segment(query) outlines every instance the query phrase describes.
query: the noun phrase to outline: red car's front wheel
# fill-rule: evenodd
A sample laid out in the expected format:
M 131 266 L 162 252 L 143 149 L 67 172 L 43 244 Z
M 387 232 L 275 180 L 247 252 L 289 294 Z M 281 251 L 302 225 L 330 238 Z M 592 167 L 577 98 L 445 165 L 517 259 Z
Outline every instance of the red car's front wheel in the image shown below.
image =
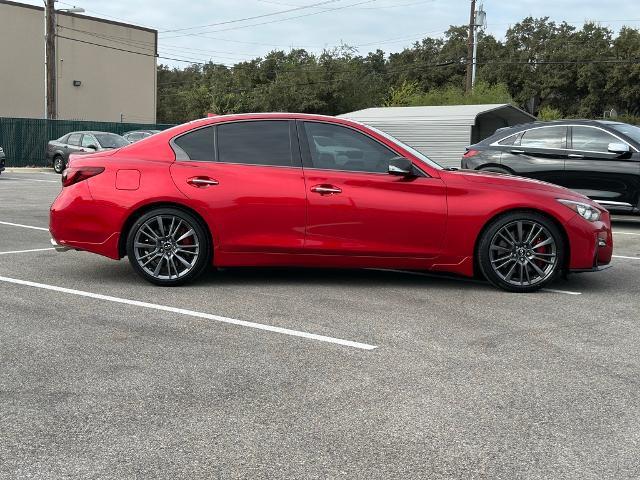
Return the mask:
M 552 282 L 560 272 L 564 263 L 564 242 L 563 237 L 557 226 L 544 216 L 533 212 L 515 212 L 500 217 L 493 221 L 483 233 L 478 246 L 478 262 L 482 272 L 489 282 L 508 291 L 521 292 L 529 292 L 537 290 Z
M 137 273 L 150 282 L 165 286 L 173 286 L 183 284 L 192 280 L 202 273 L 208 262 L 210 255 L 210 248 L 206 232 L 199 221 L 192 215 L 179 209 L 167 208 L 159 208 L 142 215 L 133 225 L 127 237 L 127 254 L 130 262 Z

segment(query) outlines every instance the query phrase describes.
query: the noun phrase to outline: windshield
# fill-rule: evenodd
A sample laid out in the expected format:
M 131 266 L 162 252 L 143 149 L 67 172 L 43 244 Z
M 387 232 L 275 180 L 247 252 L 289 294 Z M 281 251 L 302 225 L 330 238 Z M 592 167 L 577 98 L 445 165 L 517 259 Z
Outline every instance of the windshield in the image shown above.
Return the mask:
M 118 135 L 114 134 L 95 134 L 96 138 L 102 147 L 103 148 L 119 148 L 124 146 L 129 145 L 129 142 L 122 137 Z
M 634 125 L 626 124 L 611 124 L 610 127 L 632 139 L 634 141 L 640 143 L 640 127 Z
M 425 155 L 414 148 L 402 142 L 396 138 L 376 128 L 366 125 L 366 127 L 382 136 L 396 144 L 417 158 L 433 168 L 440 170 L 445 169 L 440 165 L 432 160 Z

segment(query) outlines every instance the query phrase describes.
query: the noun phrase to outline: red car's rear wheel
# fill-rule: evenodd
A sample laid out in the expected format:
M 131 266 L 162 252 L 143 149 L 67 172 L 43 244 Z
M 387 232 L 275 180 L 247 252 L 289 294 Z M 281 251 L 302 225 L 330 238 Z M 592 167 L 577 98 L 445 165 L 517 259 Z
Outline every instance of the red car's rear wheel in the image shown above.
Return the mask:
M 190 214 L 179 209 L 167 208 L 159 208 L 145 214 L 134 223 L 127 238 L 127 252 L 129 260 L 134 268 L 142 277 L 155 284 L 169 286 L 183 284 L 196 278 L 206 267 L 210 254 L 209 242 L 205 230 L 197 219 Z

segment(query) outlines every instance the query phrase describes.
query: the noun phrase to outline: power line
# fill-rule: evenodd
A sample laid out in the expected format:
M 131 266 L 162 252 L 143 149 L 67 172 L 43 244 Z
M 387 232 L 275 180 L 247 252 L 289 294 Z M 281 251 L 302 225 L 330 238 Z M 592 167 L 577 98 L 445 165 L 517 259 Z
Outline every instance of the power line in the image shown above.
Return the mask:
M 237 23 L 260 18 L 268 17 L 315 7 L 336 2 L 343 0 L 326 0 L 312 4 L 289 9 L 275 12 L 237 19 L 214 23 L 205 25 L 175 29 L 162 31 L 161 33 L 176 32 L 191 30 L 229 24 Z
M 247 28 L 281 22 L 301 18 L 322 14 L 327 12 L 340 10 L 364 4 L 372 3 L 378 0 L 365 0 L 356 3 L 317 12 L 313 12 L 305 14 L 268 21 L 246 25 L 241 25 L 236 27 L 232 27 L 224 29 L 194 33 L 189 33 L 165 37 L 166 38 L 175 38 L 187 36 L 200 36 L 206 33 L 214 33 L 234 30 Z
M 68 40 L 105 48 L 123 52 L 134 54 L 151 57 L 159 57 L 155 54 L 153 54 L 136 51 L 118 48 L 116 47 L 96 43 L 83 40 L 60 35 L 56 35 L 56 37 Z
M 155 47 L 156 43 L 142 40 L 138 40 L 127 37 L 123 37 L 97 33 L 85 30 L 58 25 L 59 28 L 76 32 L 86 35 L 106 40 L 111 42 L 143 49 L 148 46 Z M 254 57 L 256 54 L 253 54 L 214 50 L 202 49 L 183 46 L 179 45 L 167 44 L 163 42 L 158 48 L 186 51 L 198 51 L 208 53 L 215 53 L 230 54 L 234 55 L 234 58 L 249 57 Z
M 394 5 L 385 5 L 374 7 L 362 7 L 356 8 L 362 10 L 371 10 L 388 9 L 405 7 L 409 7 L 417 5 L 423 5 L 427 3 L 431 3 L 436 0 L 422 0 L 420 1 L 413 1 L 413 2 Z M 296 6 L 296 5 L 288 3 L 274 1 L 268 0 L 256 0 L 262 3 L 277 5 L 288 6 Z
M 147 45 L 151 46 L 155 46 L 155 42 L 151 42 L 104 34 L 99 34 L 85 30 L 59 25 L 58 27 L 109 41 L 142 49 Z M 440 31 L 432 31 L 406 35 L 401 37 L 395 37 L 372 42 L 351 45 L 347 42 L 342 45 L 351 46 L 356 48 L 374 45 L 380 45 L 411 40 L 421 40 L 425 35 L 436 34 L 443 34 L 446 32 Z M 199 51 L 207 53 L 224 53 L 235 54 L 238 52 L 232 52 L 212 50 L 200 49 L 177 45 L 167 44 L 163 42 L 158 48 L 188 52 L 195 51 Z M 265 44 L 254 42 L 246 42 L 238 41 L 238 43 L 246 43 L 264 46 L 284 48 L 288 48 L 289 46 L 274 44 Z M 219 39 L 202 35 L 202 38 L 234 42 L 233 40 Z M 255 58 L 260 55 L 243 53 L 238 55 Z M 306 48 L 319 48 L 319 45 L 307 45 Z M 234 58 L 242 58 L 236 55 Z M 302 48 L 306 46 L 298 46 Z

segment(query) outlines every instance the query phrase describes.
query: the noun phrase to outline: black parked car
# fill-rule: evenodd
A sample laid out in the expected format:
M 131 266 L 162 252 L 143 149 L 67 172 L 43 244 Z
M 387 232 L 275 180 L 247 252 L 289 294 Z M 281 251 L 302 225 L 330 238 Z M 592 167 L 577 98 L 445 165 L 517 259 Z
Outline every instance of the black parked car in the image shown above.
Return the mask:
M 6 156 L 2 147 L 0 145 L 0 173 L 5 170 L 5 166 Z
M 70 154 L 83 153 L 91 153 L 102 150 L 119 148 L 127 145 L 130 143 L 119 135 L 111 133 L 94 131 L 85 131 L 81 132 L 71 132 L 58 139 L 48 142 L 46 154 L 46 159 L 53 167 L 57 173 L 61 173 L 66 168 Z
M 621 213 L 640 213 L 640 127 L 619 122 L 595 120 L 565 120 L 549 122 L 537 122 L 499 129 L 494 135 L 476 144 L 469 146 L 462 159 L 462 168 L 513 174 L 538 179 L 566 187 L 590 197 L 609 210 Z
M 123 136 L 125 139 L 131 143 L 134 143 L 145 138 L 147 138 L 156 133 L 160 133 L 160 130 L 135 130 L 137 131 L 132 131 L 124 133 Z

